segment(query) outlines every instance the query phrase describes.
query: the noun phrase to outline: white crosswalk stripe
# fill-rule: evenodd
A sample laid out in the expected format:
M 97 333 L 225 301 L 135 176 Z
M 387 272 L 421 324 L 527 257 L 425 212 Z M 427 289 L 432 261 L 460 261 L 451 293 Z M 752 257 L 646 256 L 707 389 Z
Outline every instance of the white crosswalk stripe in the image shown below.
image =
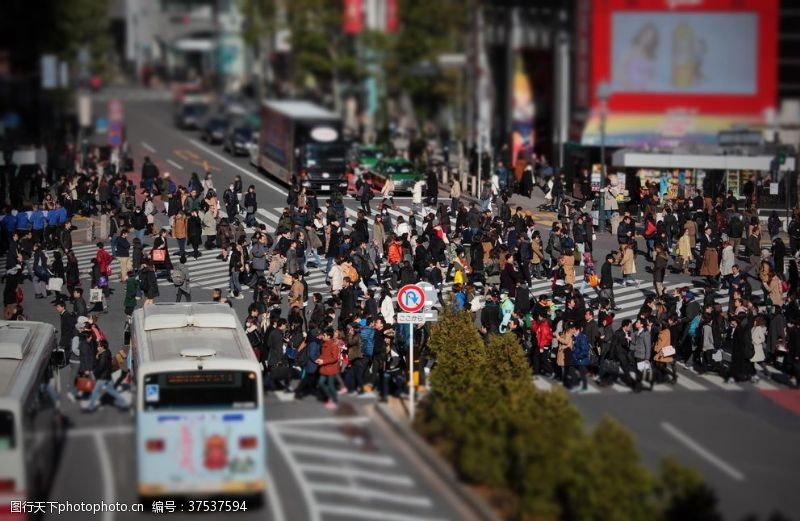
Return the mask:
M 678 378 L 674 384 L 666 383 L 656 383 L 653 387 L 652 392 L 729 392 L 756 391 L 773 391 L 787 388 L 775 382 L 762 379 L 756 382 L 736 382 L 732 380 L 726 382 L 717 374 L 710 373 L 700 374 L 678 367 Z M 588 389 L 580 394 L 605 394 L 632 393 L 633 389 L 621 383 L 617 382 L 607 386 L 599 386 L 593 379 L 588 379 Z M 553 391 L 562 387 L 561 382 L 555 379 L 541 376 L 536 376 L 533 381 L 536 388 L 541 391 Z M 643 392 L 650 392 L 649 384 L 645 383 Z

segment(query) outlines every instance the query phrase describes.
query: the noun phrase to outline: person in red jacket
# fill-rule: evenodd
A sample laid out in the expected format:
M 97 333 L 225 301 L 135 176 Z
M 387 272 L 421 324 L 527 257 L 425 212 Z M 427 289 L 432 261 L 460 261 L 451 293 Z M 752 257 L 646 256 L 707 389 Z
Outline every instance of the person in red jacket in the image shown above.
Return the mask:
M 100 272 L 108 277 L 110 276 L 111 272 L 111 268 L 110 268 L 113 258 L 110 253 L 105 250 L 103 242 L 98 242 L 97 245 L 96 257 L 99 267 Z
M 531 355 L 535 374 L 543 374 L 547 372 L 543 366 L 543 363 L 546 357 L 545 351 L 549 349 L 553 338 L 553 332 L 549 321 L 545 314 L 541 313 L 531 324 L 531 330 L 537 342 L 538 348 L 534 347 L 533 351 Z
M 334 340 L 334 332 L 332 328 L 328 328 L 321 334 L 322 345 L 320 357 L 314 361 L 318 365 L 320 374 L 319 385 L 322 391 L 329 397 L 324 406 L 329 409 L 336 409 L 338 406 L 338 393 L 336 387 L 337 376 L 339 373 L 339 348 Z

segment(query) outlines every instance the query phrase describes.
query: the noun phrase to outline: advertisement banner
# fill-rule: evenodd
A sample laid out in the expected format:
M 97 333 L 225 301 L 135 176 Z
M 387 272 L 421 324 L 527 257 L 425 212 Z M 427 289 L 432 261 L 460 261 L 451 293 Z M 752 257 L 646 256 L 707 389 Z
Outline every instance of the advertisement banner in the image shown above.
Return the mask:
M 734 126 L 757 126 L 765 124 L 765 114 L 777 104 L 778 0 L 696 0 L 681 2 L 670 0 L 606 0 L 592 4 L 591 98 L 589 116 L 580 141 L 585 145 L 598 145 L 600 141 L 600 112 L 599 85 L 609 83 L 605 142 L 606 146 L 644 146 L 673 147 L 682 144 L 716 144 L 718 133 Z
M 361 32 L 363 27 L 363 15 L 362 0 L 344 0 L 343 9 L 343 25 L 342 29 L 345 34 L 357 34 Z
M 533 86 L 524 67 L 524 61 L 521 54 L 517 53 L 514 63 L 512 90 L 512 134 L 511 138 L 512 150 L 512 168 L 516 165 L 518 161 L 531 162 L 533 154 L 535 141 L 534 132 L 534 124 L 535 110 Z
M 633 4 L 627 0 L 607 0 L 594 5 L 592 32 L 592 59 L 593 107 L 598 107 L 597 86 L 602 82 L 610 82 L 613 91 L 609 99 L 609 111 L 616 112 L 662 113 L 669 110 L 681 109 L 703 115 L 738 114 L 762 114 L 764 110 L 776 106 L 777 70 L 778 0 L 701 0 L 678 3 L 666 0 L 639 0 Z
M 398 0 L 386 0 L 386 31 L 389 33 L 393 33 L 397 31 L 399 27 Z

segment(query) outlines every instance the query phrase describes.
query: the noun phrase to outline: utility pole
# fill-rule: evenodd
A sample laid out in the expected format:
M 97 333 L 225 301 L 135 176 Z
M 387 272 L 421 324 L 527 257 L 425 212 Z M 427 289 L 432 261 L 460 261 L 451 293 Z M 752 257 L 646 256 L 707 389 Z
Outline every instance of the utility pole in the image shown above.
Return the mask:
M 606 187 L 605 186 L 607 177 L 606 166 L 605 144 L 606 134 L 606 121 L 608 109 L 607 106 L 611 91 L 611 85 L 607 82 L 603 82 L 598 85 L 597 95 L 600 102 L 600 133 L 601 175 L 598 211 L 598 232 L 605 232 L 604 200 Z

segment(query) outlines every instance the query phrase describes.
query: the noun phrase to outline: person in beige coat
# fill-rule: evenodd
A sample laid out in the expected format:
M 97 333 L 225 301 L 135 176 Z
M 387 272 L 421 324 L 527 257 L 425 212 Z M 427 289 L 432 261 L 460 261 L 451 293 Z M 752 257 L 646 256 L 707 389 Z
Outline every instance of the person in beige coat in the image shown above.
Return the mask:
M 670 328 L 676 321 L 668 319 L 666 323 L 659 332 L 654 348 L 654 359 L 656 371 L 661 375 L 667 378 L 670 383 L 675 383 L 677 379 L 677 373 L 675 369 L 674 358 L 674 354 L 664 354 L 665 348 L 672 345 Z
M 638 287 L 640 282 L 635 278 L 636 270 L 635 261 L 634 242 L 629 242 L 623 246 L 622 257 L 620 263 L 622 267 L 623 279 L 625 285 L 633 283 Z
M 561 257 L 559 261 L 564 271 L 564 280 L 566 284 L 570 284 L 574 285 L 575 281 L 575 263 L 574 256 L 569 252 Z
M 774 271 L 770 269 L 770 275 L 768 287 L 768 295 L 774 307 L 779 307 L 783 305 L 783 295 L 781 279 L 778 277 Z
M 692 247 L 690 239 L 690 231 L 686 228 L 684 228 L 683 232 L 677 243 L 675 252 L 676 254 L 676 263 L 678 267 L 684 275 L 689 275 L 688 265 L 692 255 Z
M 695 249 L 694 248 L 696 244 L 697 230 L 697 226 L 694 220 L 690 219 L 685 222 L 684 226 L 684 230 L 689 232 L 688 235 L 691 249 Z

